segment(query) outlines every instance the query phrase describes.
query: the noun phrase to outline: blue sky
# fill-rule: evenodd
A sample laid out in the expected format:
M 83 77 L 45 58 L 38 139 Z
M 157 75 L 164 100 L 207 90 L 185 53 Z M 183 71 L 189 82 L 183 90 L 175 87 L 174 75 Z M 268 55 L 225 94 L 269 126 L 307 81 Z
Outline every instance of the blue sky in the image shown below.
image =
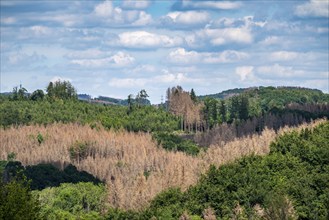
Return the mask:
M 50 81 L 61 80 L 70 80 L 80 93 L 86 93 L 95 96 L 102 95 L 125 99 L 130 94 L 135 94 L 142 89 L 146 89 L 153 103 L 159 103 L 167 88 L 178 85 L 187 90 L 194 89 L 198 95 L 216 93 L 231 88 L 257 86 L 296 86 L 316 88 L 328 93 L 329 87 L 329 42 L 329 0 L 285 1 L 253 0 L 239 1 L 194 1 L 190 0 L 176 1 L 36 1 L 29 0 L 20 1 L 1 1 L 1 92 L 8 91 L 21 83 L 30 92 L 40 88 L 44 89 Z

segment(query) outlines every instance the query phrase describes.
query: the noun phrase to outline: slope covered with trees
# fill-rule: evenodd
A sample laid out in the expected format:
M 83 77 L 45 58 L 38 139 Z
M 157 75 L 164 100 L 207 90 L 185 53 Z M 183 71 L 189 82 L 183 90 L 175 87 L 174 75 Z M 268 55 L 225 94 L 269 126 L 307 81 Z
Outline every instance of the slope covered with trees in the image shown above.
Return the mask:
M 46 93 L 39 89 L 30 94 L 21 86 L 14 89 L 10 96 L 0 98 L 0 115 L 1 149 L 0 153 L 1 193 L 8 195 L 3 203 L 18 202 L 17 210 L 24 212 L 24 202 L 18 197 L 26 198 L 26 205 L 32 207 L 34 218 L 69 219 L 163 219 L 188 219 L 241 218 L 270 218 L 283 219 L 287 218 L 314 219 L 326 217 L 327 187 L 327 141 L 328 121 L 313 130 L 315 126 L 325 120 L 315 120 L 329 115 L 328 95 L 316 90 L 285 87 L 264 87 L 234 90 L 225 95 L 225 99 L 198 98 L 194 90 L 187 92 L 179 86 L 167 89 L 167 103 L 157 106 L 148 106 L 146 90 L 141 90 L 136 96 L 128 95 L 127 106 L 108 105 L 77 100 L 76 89 L 68 82 L 58 82 L 48 84 Z M 269 147 L 277 136 L 297 128 L 296 132 L 284 135 Z M 9 212 L 10 206 L 4 205 L 0 209 Z
M 86 125 L 70 124 L 54 124 L 46 126 L 21 126 L 17 128 L 13 127 L 1 130 L 1 143 L 2 149 L 0 156 L 0 160 L 6 160 L 9 155 L 16 155 L 16 159 L 26 166 L 26 170 L 30 170 L 29 166 L 45 163 L 50 163 L 66 171 L 70 163 L 77 167 L 79 171 L 84 170 L 105 182 L 109 193 L 107 199 L 108 203 L 113 207 L 117 207 L 125 209 L 138 209 L 147 205 L 149 201 L 161 191 L 170 187 L 178 187 L 185 189 L 196 183 L 200 176 L 212 164 L 221 165 L 243 156 L 252 154 L 263 155 L 269 153 L 269 144 L 279 134 L 292 128 L 287 128 L 277 133 L 273 130 L 264 130 L 261 135 L 257 134 L 246 138 L 242 138 L 225 144 L 211 145 L 206 152 L 193 156 L 178 152 L 167 151 L 159 147 L 150 134 L 144 133 L 135 133 L 123 131 L 109 131 L 103 128 L 93 129 Z M 301 128 L 311 128 L 320 122 L 299 127 Z M 44 137 L 43 142 L 38 141 L 38 133 Z
M 224 100 L 220 100 L 220 96 L 217 97 L 212 95 L 203 97 L 205 106 L 204 111 L 205 119 L 210 127 L 217 123 L 230 122 L 237 120 L 245 120 L 254 117 L 259 117 L 265 114 L 282 114 L 286 112 L 292 112 L 296 114 L 304 115 L 316 112 L 315 114 L 319 113 L 316 109 L 326 108 L 321 113 L 327 113 L 329 100 L 329 94 L 325 94 L 319 90 L 305 88 L 291 87 L 260 87 L 256 88 L 252 88 L 241 90 L 241 92 L 233 95 Z M 308 106 L 307 108 L 303 108 L 302 106 Z M 300 110 L 298 111 L 292 111 L 294 110 Z
M 174 219 L 183 218 L 200 219 L 209 217 L 223 219 L 311 219 L 327 219 L 329 215 L 329 136 L 329 123 L 325 122 L 314 129 L 304 129 L 299 132 L 293 131 L 280 136 L 271 145 L 270 154 L 266 156 L 248 156 L 218 168 L 212 166 L 196 185 L 183 192 L 179 189 L 174 188 L 161 193 L 152 201 L 150 207 L 144 212 L 139 214 L 144 218 L 150 218 L 155 215 L 160 219 Z M 129 215 L 132 220 L 134 215 Z

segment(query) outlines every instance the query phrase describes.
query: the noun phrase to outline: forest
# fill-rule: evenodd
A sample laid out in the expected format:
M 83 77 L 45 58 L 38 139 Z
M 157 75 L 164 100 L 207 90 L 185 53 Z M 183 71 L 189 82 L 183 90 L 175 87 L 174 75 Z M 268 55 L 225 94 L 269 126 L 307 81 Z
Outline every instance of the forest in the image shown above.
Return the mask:
M 314 89 L 294 87 L 260 87 L 232 89 L 213 95 L 198 96 L 194 90 L 185 91 L 180 85 L 167 89 L 165 102 L 157 105 L 150 105 L 147 92 L 143 89 L 135 95 L 129 94 L 126 100 L 120 102 L 100 96 L 93 101 L 79 100 L 75 87 L 69 81 L 58 81 L 47 84 L 46 91 L 39 89 L 30 93 L 23 86 L 15 87 L 11 93 L 0 96 L 0 122 L 1 140 L 0 163 L 0 219 L 194 219 L 329 219 L 329 122 L 329 95 Z

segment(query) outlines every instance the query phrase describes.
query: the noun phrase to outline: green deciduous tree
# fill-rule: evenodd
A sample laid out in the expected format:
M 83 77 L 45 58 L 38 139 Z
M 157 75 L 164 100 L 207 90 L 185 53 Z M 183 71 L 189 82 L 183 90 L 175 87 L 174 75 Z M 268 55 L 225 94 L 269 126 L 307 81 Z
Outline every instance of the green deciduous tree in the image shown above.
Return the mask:
M 41 208 L 40 214 L 42 218 L 60 219 L 64 216 L 70 216 L 70 218 L 74 217 L 78 219 L 84 219 L 86 216 L 93 217 L 89 219 L 101 219 L 101 213 L 105 212 L 106 204 L 106 187 L 100 184 L 95 186 L 93 183 L 83 183 L 81 182 L 76 184 L 66 183 L 62 184 L 58 187 L 47 188 L 41 191 L 36 193 L 39 197 Z
M 220 110 L 221 118 L 222 122 L 226 122 L 226 118 L 227 112 L 225 104 L 225 102 L 226 101 L 222 100 L 220 102 L 219 112 Z
M 147 90 L 143 89 L 136 95 L 136 99 L 138 107 L 142 106 L 140 105 L 145 105 L 147 103 L 147 99 L 149 96 L 146 91 Z
M 127 99 L 128 105 L 128 114 L 132 111 L 133 103 L 133 95 L 131 94 L 129 94 Z
M 45 94 L 44 94 L 43 90 L 41 90 L 39 89 L 35 91 L 31 94 L 30 99 L 34 101 L 39 101 L 40 99 L 40 101 L 44 99 Z
M 248 119 L 249 115 L 249 100 L 247 96 L 246 95 L 242 95 L 241 97 L 240 95 L 239 111 L 239 118 L 243 120 L 244 120 Z
M 192 87 L 190 94 L 190 96 L 192 100 L 194 103 L 197 102 L 197 97 L 193 88 Z
M 27 178 L 20 176 L 22 177 L 16 177 L 10 180 L 10 182 L 4 183 L 0 177 L 0 219 L 34 220 L 39 219 L 39 204 L 37 198 L 31 194 L 29 186 L 29 182 L 25 179 Z
M 52 99 L 50 100 L 57 99 L 61 99 L 65 100 L 70 99 L 77 99 L 77 94 L 76 90 L 73 86 L 69 81 L 65 81 L 58 80 L 58 81 L 49 83 L 46 89 L 48 98 Z
M 17 86 L 13 88 L 11 99 L 14 100 L 23 100 L 27 99 L 27 92 L 28 92 L 26 88 L 22 87 L 22 85 L 20 85 L 19 89 Z

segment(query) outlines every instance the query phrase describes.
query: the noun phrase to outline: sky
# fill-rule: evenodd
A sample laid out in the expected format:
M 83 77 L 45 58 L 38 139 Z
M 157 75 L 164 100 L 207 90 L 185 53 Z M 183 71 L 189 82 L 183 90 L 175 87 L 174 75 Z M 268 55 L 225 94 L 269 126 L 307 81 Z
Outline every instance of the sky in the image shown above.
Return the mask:
M 95 97 L 100 95 L 126 99 L 129 94 L 136 94 L 142 89 L 146 90 L 152 103 L 159 103 L 165 99 L 166 88 L 181 85 L 185 91 L 194 88 L 197 95 L 212 94 L 228 89 L 256 86 L 298 86 L 318 89 L 329 93 L 329 0 L 299 0 L 289 1 L 277 0 L 213 1 L 175 0 L 121 1 L 61 0 L 57 1 L 37 0 L 9 1 L 1 0 L 1 92 L 6 92 L 21 84 L 30 92 L 39 89 L 45 89 L 50 81 L 69 80 L 79 93 L 85 93 Z

